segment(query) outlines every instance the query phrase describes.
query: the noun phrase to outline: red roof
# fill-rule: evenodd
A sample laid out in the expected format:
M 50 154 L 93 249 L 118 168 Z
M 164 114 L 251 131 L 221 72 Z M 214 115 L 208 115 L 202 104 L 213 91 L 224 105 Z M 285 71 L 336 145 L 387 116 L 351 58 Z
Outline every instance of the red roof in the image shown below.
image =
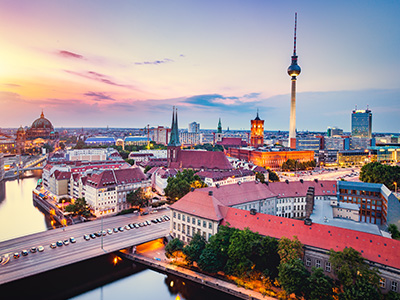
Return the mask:
M 194 215 L 211 220 L 218 221 L 222 220 L 222 215 L 219 208 L 223 205 L 214 197 L 209 195 L 207 191 L 203 191 L 203 190 L 195 190 L 195 192 L 190 192 L 182 198 L 170 206 L 170 208 L 182 212 Z
M 315 188 L 314 193 L 315 196 L 322 196 L 331 195 L 336 196 L 336 191 L 337 185 L 336 181 L 303 181 L 303 183 L 299 181 L 289 181 L 287 182 L 278 182 L 270 183 L 268 186 L 270 190 L 281 198 L 289 197 L 306 196 L 308 188 L 311 186 Z
M 228 225 L 239 229 L 243 229 L 247 227 L 251 230 L 265 236 L 270 236 L 279 239 L 284 236 L 288 238 L 295 236 L 305 245 L 327 250 L 341 251 L 347 247 L 351 247 L 361 253 L 363 257 L 368 260 L 399 269 L 400 269 L 400 241 L 368 233 L 321 224 L 314 223 L 310 226 L 305 225 L 303 221 L 286 218 L 258 213 L 252 216 L 248 211 L 228 207 L 221 210 L 225 216 L 221 225 Z
M 214 180 L 222 180 L 233 176 L 237 177 L 241 177 L 254 175 L 254 174 L 251 170 L 239 169 L 233 169 L 235 170 L 223 171 L 202 171 L 195 173 L 203 180 L 206 178 L 210 178 Z
M 53 177 L 54 176 L 56 180 L 63 180 L 67 179 L 69 180 L 70 178 L 72 173 L 70 172 L 64 172 L 57 170 L 53 173 Z
M 112 186 L 127 183 L 133 183 L 140 182 L 146 179 L 146 177 L 142 171 L 138 168 L 128 168 L 130 169 L 106 170 L 105 170 L 98 174 L 94 174 L 87 179 L 88 184 L 97 188 L 100 188 L 108 186 Z
M 247 146 L 247 143 L 240 138 L 230 137 L 223 137 L 222 140 L 217 142 L 218 145 L 234 147 L 240 147 Z
M 223 152 L 217 151 L 182 150 L 178 152 L 178 163 L 171 163 L 170 167 L 180 169 L 180 168 L 187 169 L 210 169 L 229 170 L 234 169 Z

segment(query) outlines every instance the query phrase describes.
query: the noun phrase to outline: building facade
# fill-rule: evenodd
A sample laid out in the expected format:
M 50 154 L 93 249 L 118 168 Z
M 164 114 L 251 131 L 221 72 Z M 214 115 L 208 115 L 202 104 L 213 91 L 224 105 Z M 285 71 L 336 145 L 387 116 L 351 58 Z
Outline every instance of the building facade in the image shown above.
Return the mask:
M 262 147 L 264 143 L 264 120 L 260 120 L 258 112 L 257 110 L 257 115 L 255 119 L 251 121 L 251 132 L 250 145 L 255 148 Z
M 356 109 L 352 111 L 351 120 L 351 134 L 353 137 L 372 138 L 372 114 L 371 110 L 367 109 L 368 110 L 358 110 Z

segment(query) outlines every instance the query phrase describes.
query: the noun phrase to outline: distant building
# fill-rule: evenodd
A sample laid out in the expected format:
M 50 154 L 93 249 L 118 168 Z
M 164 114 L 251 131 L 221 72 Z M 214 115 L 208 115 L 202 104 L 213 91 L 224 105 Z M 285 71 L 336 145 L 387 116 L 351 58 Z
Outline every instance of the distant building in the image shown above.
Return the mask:
M 193 132 L 189 132 L 181 131 L 183 132 L 179 132 L 179 138 L 182 144 L 185 145 L 189 146 L 190 145 L 195 145 L 202 144 L 202 134 Z
M 370 155 L 368 150 L 345 150 L 341 151 L 338 151 L 337 158 L 337 162 L 338 164 L 343 166 L 356 165 L 363 165 L 366 163 L 370 162 Z
M 147 137 L 145 136 L 127 136 L 129 137 L 125 137 L 124 142 L 124 147 L 126 147 L 128 145 L 132 145 L 139 146 L 146 145 L 149 141 Z
M 350 138 L 348 137 L 325 137 L 324 140 L 324 149 L 327 150 L 349 150 L 350 148 Z
M 157 128 L 150 129 L 150 135 L 152 140 L 158 144 L 166 145 L 169 143 L 169 139 L 171 130 L 170 128 L 166 128 L 162 126 L 158 126 Z
M 49 120 L 44 117 L 44 115 L 43 110 L 39 118 L 37 119 L 32 123 L 31 127 L 26 130 L 26 139 L 32 140 L 38 138 L 49 139 L 53 139 L 57 137 L 58 137 L 58 133 L 55 132 L 52 124 Z
M 222 129 L 221 118 L 219 118 L 219 120 L 216 134 L 214 136 L 214 143 L 217 143 L 222 141 L 223 133 L 222 134 Z
M 327 132 L 327 137 L 338 137 L 343 135 L 343 129 L 342 129 L 335 127 L 328 127 Z
M 192 122 L 193 123 L 189 123 L 188 128 L 188 132 L 191 133 L 200 133 L 200 123 Z
M 255 181 L 255 174 L 253 171 L 246 169 L 237 169 L 223 172 L 219 171 L 201 171 L 196 173 L 209 187 L 220 186 L 232 184 L 237 184 L 238 182 L 242 182 L 240 183 Z M 265 180 L 268 181 L 268 178 Z
M 261 147 L 264 145 L 264 121 L 259 118 L 258 110 L 257 113 L 255 120 L 251 120 L 251 133 L 250 144 L 251 146 L 256 148 Z
M 72 149 L 67 151 L 65 155 L 65 159 L 68 161 L 105 161 L 107 158 L 107 149 Z
M 96 137 L 90 137 L 85 140 L 85 144 L 88 145 L 115 145 L 116 142 L 114 137 L 98 136 Z
M 353 150 L 362 149 L 366 149 L 373 145 L 370 143 L 374 140 L 370 138 L 360 137 L 351 137 L 350 140 L 350 149 Z
M 371 139 L 372 137 L 372 114 L 371 110 L 367 109 L 368 110 L 358 110 L 356 109 L 352 111 L 351 120 L 351 135 L 354 137 L 368 138 Z
M 0 181 L 2 181 L 4 177 L 5 173 L 4 166 L 4 154 L 0 152 Z
M 297 138 L 296 144 L 297 146 L 296 150 L 300 150 L 319 151 L 321 148 L 321 138 L 314 137 L 311 137 L 307 138 Z
M 223 146 L 226 149 L 230 148 L 234 148 L 247 147 L 247 142 L 245 141 L 240 137 L 222 137 L 222 140 L 217 142 L 216 144 L 219 145 Z

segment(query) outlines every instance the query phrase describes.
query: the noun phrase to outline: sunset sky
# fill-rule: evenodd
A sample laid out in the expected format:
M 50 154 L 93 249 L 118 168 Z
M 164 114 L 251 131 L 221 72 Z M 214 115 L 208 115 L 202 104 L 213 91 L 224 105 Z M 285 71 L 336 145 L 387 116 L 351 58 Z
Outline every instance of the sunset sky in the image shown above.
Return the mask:
M 341 1 L 203 0 L 138 1 L 114 0 L 76 0 L 65 1 L 43 0 L 0 0 L 0 127 L 30 126 L 42 111 L 55 127 L 122 127 L 171 126 L 172 105 L 178 106 L 179 127 L 183 128 L 193 121 L 199 122 L 202 128 L 216 129 L 219 116 L 224 129 L 249 129 L 258 108 L 266 130 L 289 130 L 290 77 L 286 73 L 293 50 L 294 13 L 298 12 L 297 52 L 302 70 L 297 82 L 297 130 L 325 130 L 329 126 L 338 126 L 349 132 L 351 110 L 355 108 L 364 109 L 369 106 L 373 113 L 373 132 L 400 132 L 400 77 L 395 70 L 400 69 L 400 26 L 399 22 L 400 0 L 372 1 Z

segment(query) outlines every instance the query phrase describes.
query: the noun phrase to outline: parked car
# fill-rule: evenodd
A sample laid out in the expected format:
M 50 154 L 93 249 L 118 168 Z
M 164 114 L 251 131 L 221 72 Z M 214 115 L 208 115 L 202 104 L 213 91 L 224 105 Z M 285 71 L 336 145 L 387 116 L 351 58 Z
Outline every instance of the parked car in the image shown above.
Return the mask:
M 17 251 L 16 253 L 14 253 L 13 257 L 16 259 L 20 257 L 20 255 Z
M 70 237 L 70 242 L 72 243 L 76 243 L 76 239 L 74 237 Z
M 116 233 L 118 232 L 118 228 L 113 228 L 113 232 Z
M 57 240 L 56 245 L 60 247 L 63 246 L 63 242 L 62 241 L 58 241 Z
M 50 248 L 54 249 L 55 247 L 56 249 L 56 243 L 51 243 L 50 246 Z
M 90 236 L 86 234 L 82 237 L 87 241 L 90 240 Z
M 107 232 L 110 236 L 113 232 L 113 230 L 111 229 L 107 229 Z
M 64 240 L 63 244 L 65 245 L 69 245 L 69 239 L 65 239 L 67 240 Z
M 44 247 L 42 246 L 38 246 L 38 250 L 39 252 L 43 252 L 44 251 Z
M 37 250 L 37 248 L 35 247 L 31 247 L 30 251 L 31 253 L 35 253 Z
M 129 226 L 131 229 L 135 228 L 133 223 L 130 223 Z
M 124 231 L 124 226 L 123 228 L 122 226 L 117 229 L 122 232 Z
M 21 253 L 23 256 L 27 256 L 29 252 L 26 250 L 22 250 Z
M 88 236 L 90 236 L 90 238 L 95 239 L 96 237 L 96 235 L 92 233 Z
M 130 230 L 131 229 L 129 225 L 125 225 L 124 227 L 126 230 Z

